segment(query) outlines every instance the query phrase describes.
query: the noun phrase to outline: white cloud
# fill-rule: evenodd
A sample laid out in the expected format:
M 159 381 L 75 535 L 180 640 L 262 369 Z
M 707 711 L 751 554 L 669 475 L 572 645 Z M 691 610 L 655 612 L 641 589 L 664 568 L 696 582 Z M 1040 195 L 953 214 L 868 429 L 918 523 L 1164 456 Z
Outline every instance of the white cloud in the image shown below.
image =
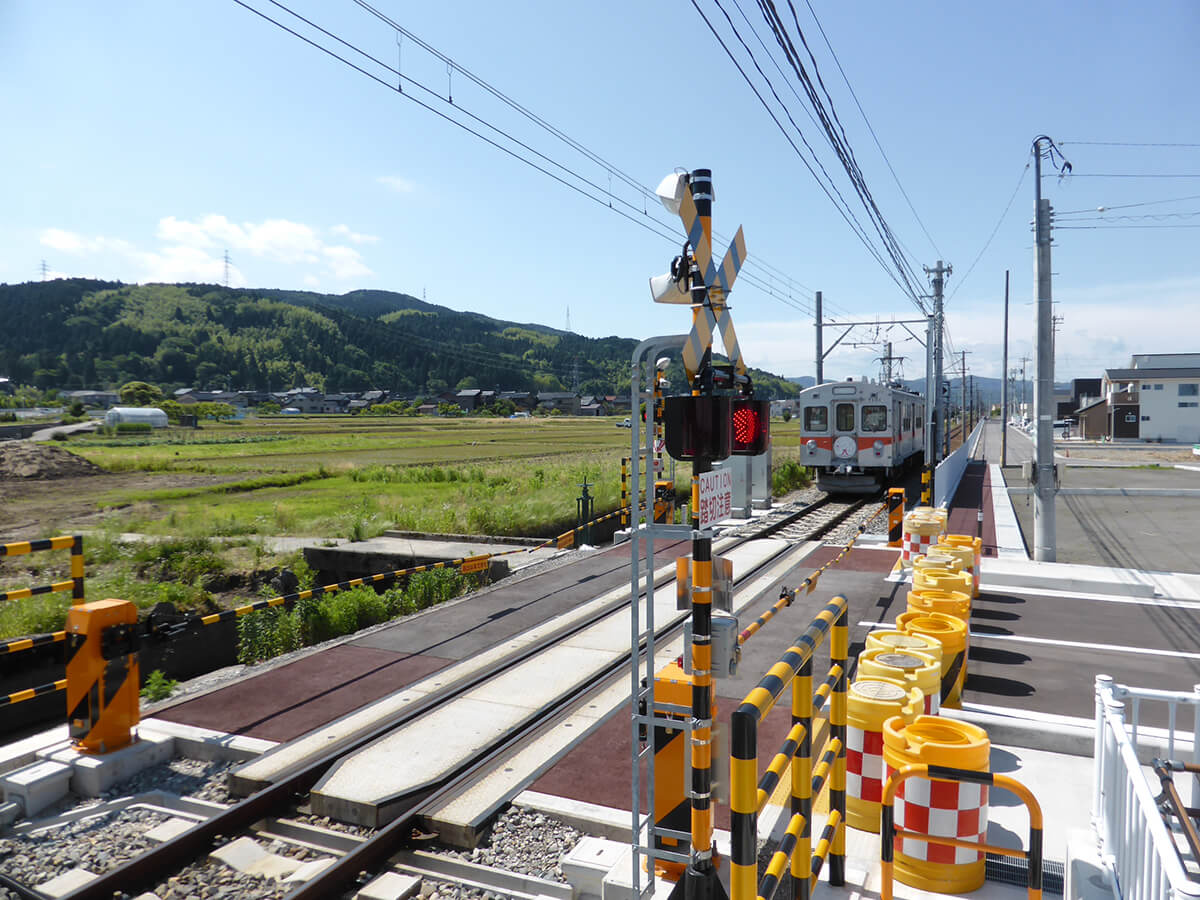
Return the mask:
M 360 278 L 371 275 L 372 271 L 363 263 L 361 255 L 353 248 L 341 246 L 327 246 L 322 251 L 330 270 L 336 278 L 347 279 Z
M 340 224 L 332 227 L 331 231 L 335 234 L 348 240 L 352 243 L 359 244 L 373 244 L 379 241 L 378 236 L 362 233 L 353 232 L 346 224 Z
M 303 277 L 303 282 L 306 286 L 315 288 L 319 286 L 320 282 L 316 276 L 310 274 Z
M 157 222 L 156 236 L 161 246 L 146 251 L 121 239 L 102 236 L 88 236 L 57 228 L 44 229 L 38 237 L 42 245 L 65 254 L 86 254 L 109 258 L 100 260 L 107 268 L 138 281 L 184 281 L 223 282 L 225 277 L 224 251 L 245 262 L 248 256 L 287 266 L 311 269 L 298 276 L 306 284 L 314 286 L 322 275 L 345 281 L 364 278 L 373 274 L 358 249 L 343 243 L 327 243 L 314 226 L 279 218 L 238 224 L 219 214 L 210 214 L 193 221 L 167 216 Z M 377 242 L 377 236 L 355 233 L 346 225 L 337 225 L 329 230 L 348 241 L 359 245 Z M 249 283 L 240 270 L 230 265 L 230 284 L 239 286 Z
M 415 184 L 410 180 L 400 176 L 390 175 L 377 176 L 377 182 L 399 193 L 412 193 L 415 189 Z

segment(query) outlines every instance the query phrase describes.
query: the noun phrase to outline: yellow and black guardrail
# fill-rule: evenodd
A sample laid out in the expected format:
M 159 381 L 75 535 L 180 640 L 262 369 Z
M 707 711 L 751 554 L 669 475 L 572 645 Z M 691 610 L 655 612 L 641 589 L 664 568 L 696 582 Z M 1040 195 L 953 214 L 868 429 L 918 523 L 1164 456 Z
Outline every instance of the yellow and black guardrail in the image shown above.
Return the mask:
M 144 636 L 168 640 L 188 630 L 220 624 L 248 614 L 362 586 L 385 583 L 423 572 L 447 568 L 457 568 L 464 574 L 472 574 L 486 570 L 491 559 L 553 547 L 563 549 L 574 546 L 579 536 L 586 528 L 629 512 L 627 507 L 603 515 L 535 546 L 430 563 L 348 580 L 260 600 L 216 613 L 191 616 L 168 625 L 151 626 L 148 622 L 141 626 Z M 0 545 L 0 556 L 13 556 L 43 550 L 71 548 L 72 554 L 72 580 L 44 587 L 6 592 L 0 599 L 12 599 L 60 590 L 71 590 L 77 603 L 83 603 L 83 561 L 81 536 L 61 536 L 43 540 Z M 65 630 L 0 642 L 0 655 L 10 655 L 65 641 L 68 633 Z M 67 689 L 67 679 L 60 680 L 0 696 L 0 708 Z
M 64 549 L 70 550 L 70 580 L 34 587 L 0 591 L 0 602 L 27 598 L 44 594 L 71 591 L 73 603 L 82 603 L 84 599 L 84 572 L 83 539 L 82 535 L 63 535 L 46 539 L 0 544 L 0 557 L 10 557 L 45 551 Z
M 792 605 L 793 600 L 802 592 L 808 594 L 814 591 L 821 575 L 828 569 L 836 565 L 851 551 L 859 537 L 864 533 L 866 528 L 880 515 L 889 509 L 885 504 L 869 517 L 857 526 L 858 532 L 842 549 L 835 558 L 814 570 L 795 590 L 783 588 L 776 603 L 740 632 L 738 640 L 739 645 L 743 644 L 755 634 L 768 622 L 784 609 Z
M 846 741 L 848 649 L 848 602 L 843 596 L 833 598 L 732 714 L 730 784 L 731 806 L 731 900 L 772 900 L 789 859 L 798 900 L 808 900 L 824 863 L 828 860 L 831 885 L 844 884 L 845 869 Z M 757 817 L 774 787 L 791 761 L 791 820 L 761 882 L 757 882 Z M 792 688 L 792 729 L 761 782 L 758 775 L 757 729 L 788 685 Z M 815 852 L 811 843 L 812 799 L 828 784 L 830 792 L 830 813 Z M 829 736 L 814 771 L 812 742 L 814 714 L 830 699 Z M 830 639 L 830 671 L 815 697 L 812 687 L 812 655 L 827 635 Z

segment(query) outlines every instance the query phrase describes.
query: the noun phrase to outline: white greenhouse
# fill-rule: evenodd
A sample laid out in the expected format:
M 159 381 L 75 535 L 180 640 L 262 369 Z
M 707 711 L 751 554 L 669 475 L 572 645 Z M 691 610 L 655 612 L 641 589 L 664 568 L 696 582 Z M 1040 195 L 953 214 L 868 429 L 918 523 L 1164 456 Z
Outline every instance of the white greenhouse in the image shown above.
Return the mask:
M 149 424 L 152 428 L 163 428 L 168 426 L 168 417 L 163 410 L 153 407 L 112 407 L 105 415 L 105 424 L 111 426 L 122 424 L 137 423 Z

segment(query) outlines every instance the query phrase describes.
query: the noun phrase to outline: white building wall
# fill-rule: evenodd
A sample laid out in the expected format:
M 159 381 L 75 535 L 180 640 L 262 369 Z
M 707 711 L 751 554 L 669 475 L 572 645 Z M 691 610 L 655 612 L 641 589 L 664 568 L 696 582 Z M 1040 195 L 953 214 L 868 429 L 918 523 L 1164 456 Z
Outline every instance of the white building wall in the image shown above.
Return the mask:
M 1139 403 L 1141 419 L 1139 432 L 1142 439 L 1173 441 L 1188 443 L 1200 443 L 1200 379 L 1186 379 L 1159 378 L 1140 380 Z M 1197 394 L 1180 394 L 1180 385 L 1196 385 Z M 1180 407 L 1180 403 L 1191 404 Z

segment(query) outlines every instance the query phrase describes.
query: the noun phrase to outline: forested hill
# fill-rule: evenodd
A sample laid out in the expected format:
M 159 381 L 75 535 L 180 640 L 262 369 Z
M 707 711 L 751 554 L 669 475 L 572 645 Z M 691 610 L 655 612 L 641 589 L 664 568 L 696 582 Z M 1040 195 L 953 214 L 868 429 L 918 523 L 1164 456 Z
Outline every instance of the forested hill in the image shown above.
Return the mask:
M 538 325 L 507 322 L 426 303 L 405 294 L 382 291 L 356 291 L 341 295 L 186 284 L 127 285 L 80 278 L 0 286 L 0 373 L 17 383 L 64 389 L 111 389 L 131 380 L 149 381 L 167 389 L 183 387 L 277 390 L 309 385 L 329 392 L 380 389 L 413 393 L 463 385 L 510 390 L 570 390 L 577 384 L 582 394 L 628 391 L 628 368 L 635 339 L 613 337 L 594 339 Z M 793 396 L 798 388 L 770 374 L 753 372 L 760 396 Z M 682 370 L 667 372 L 682 384 Z

